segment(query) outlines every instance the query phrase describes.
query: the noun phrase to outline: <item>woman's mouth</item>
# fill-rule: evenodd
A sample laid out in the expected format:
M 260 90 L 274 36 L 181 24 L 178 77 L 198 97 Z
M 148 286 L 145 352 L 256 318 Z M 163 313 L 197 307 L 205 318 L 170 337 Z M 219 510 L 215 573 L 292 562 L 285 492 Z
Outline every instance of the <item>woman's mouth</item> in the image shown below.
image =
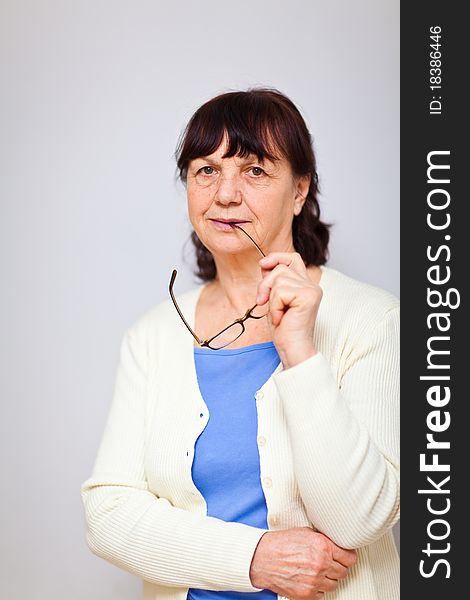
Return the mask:
M 210 220 L 218 230 L 227 231 L 231 231 L 234 227 L 232 226 L 249 222 L 244 220 L 226 219 L 210 219 Z

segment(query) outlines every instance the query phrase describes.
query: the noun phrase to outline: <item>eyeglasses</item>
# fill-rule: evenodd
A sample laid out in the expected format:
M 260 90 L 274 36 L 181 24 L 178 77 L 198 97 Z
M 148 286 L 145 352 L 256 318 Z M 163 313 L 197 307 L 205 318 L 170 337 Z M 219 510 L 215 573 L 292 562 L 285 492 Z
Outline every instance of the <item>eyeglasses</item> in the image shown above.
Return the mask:
M 234 321 L 217 334 L 206 340 L 201 340 L 191 328 L 182 313 L 177 303 L 173 292 L 173 288 L 177 273 L 177 271 L 173 270 L 170 281 L 169 288 L 170 295 L 176 309 L 183 322 L 193 337 L 201 347 L 207 347 L 213 350 L 219 350 L 235 342 L 245 331 L 245 326 L 244 324 L 247 319 L 260 319 L 267 315 L 267 311 L 264 307 L 260 307 L 256 304 L 247 310 L 243 316 Z M 262 250 L 249 234 L 237 224 L 233 223 L 231 228 L 235 227 L 244 233 L 253 243 L 263 257 L 265 256 Z

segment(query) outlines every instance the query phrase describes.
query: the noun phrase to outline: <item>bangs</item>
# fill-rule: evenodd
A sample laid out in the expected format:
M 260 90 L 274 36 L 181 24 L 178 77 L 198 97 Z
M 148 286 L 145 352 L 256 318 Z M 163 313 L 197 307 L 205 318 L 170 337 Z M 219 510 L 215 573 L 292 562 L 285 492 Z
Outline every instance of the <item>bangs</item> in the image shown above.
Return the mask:
M 188 124 L 176 151 L 177 163 L 181 178 L 185 182 L 190 161 L 203 156 L 208 156 L 217 150 L 226 137 L 228 148 L 222 158 L 237 156 L 244 158 L 252 154 L 260 161 L 266 159 L 275 161 L 288 154 L 284 147 L 286 140 L 282 132 L 282 116 L 278 108 L 270 99 L 261 96 L 231 92 L 218 97 L 200 107 Z

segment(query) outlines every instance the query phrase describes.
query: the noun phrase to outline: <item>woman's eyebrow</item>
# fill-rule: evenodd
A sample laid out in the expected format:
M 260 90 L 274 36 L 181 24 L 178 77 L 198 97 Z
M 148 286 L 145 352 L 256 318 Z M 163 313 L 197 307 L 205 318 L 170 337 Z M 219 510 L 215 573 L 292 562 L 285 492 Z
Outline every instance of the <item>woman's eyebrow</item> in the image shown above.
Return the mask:
M 191 162 L 199 161 L 206 162 L 217 162 L 217 159 L 210 156 L 201 156 L 194 158 Z
M 236 157 L 240 162 L 243 165 L 251 163 L 256 163 L 265 166 L 274 165 L 273 161 L 272 161 L 266 157 L 264 158 L 260 158 L 255 154 L 253 153 L 246 156 L 240 157 L 238 156 Z

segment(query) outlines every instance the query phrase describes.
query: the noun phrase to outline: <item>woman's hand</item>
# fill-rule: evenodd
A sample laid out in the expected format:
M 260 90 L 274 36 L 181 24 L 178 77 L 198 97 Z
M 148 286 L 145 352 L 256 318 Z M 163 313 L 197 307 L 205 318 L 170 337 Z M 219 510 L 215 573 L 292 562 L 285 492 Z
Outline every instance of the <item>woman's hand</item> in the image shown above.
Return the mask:
M 269 531 L 262 536 L 254 553 L 250 569 L 250 578 L 253 586 L 262 589 L 269 589 L 275 593 L 289 598 L 293 600 L 316 600 L 322 597 L 324 593 L 334 591 L 338 585 L 338 580 L 345 578 L 348 573 L 348 569 L 355 564 L 357 559 L 355 550 L 346 550 L 337 546 L 327 537 L 315 531 L 309 527 L 302 527 L 276 531 Z
M 259 261 L 263 278 L 258 287 L 257 304 L 262 305 L 269 301 L 269 311 L 267 317 L 273 340 L 285 369 L 291 367 L 316 354 L 316 350 L 313 343 L 313 334 L 316 318 L 322 295 L 322 289 L 311 281 L 301 255 L 295 252 L 273 252 Z

